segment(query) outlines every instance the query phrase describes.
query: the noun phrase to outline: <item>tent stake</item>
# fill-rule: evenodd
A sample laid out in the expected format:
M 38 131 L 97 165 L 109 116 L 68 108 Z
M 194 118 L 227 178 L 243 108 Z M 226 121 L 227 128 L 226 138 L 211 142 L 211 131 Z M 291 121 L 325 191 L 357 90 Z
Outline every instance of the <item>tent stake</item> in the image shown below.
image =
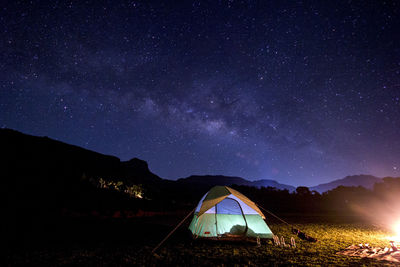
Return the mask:
M 268 213 L 273 216 L 277 219 L 291 227 L 293 232 L 293 229 L 297 231 L 296 235 L 300 238 L 307 241 L 312 242 L 317 242 L 317 239 L 307 235 L 303 232 L 299 232 L 301 231 L 298 229 L 294 229 L 294 226 L 292 225 L 280 218 L 276 215 L 264 208 L 256 204 L 257 206 Z
M 197 208 L 195 208 L 187 215 L 186 216 L 170 233 L 153 249 L 152 252 L 153 253 L 170 237 L 182 224 L 195 210 Z

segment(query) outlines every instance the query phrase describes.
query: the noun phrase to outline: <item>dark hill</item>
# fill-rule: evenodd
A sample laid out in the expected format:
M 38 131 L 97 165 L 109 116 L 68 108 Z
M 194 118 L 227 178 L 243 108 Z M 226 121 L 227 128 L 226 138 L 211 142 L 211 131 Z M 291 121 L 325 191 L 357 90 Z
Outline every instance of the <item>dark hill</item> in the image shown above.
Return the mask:
M 266 179 L 254 181 L 249 181 L 243 178 L 239 177 L 226 176 L 218 175 L 206 175 L 202 176 L 194 175 L 186 178 L 182 178 L 178 179 L 178 183 L 193 184 L 198 184 L 211 186 L 220 185 L 224 185 L 228 186 L 236 184 L 237 185 L 242 185 L 258 187 L 273 187 L 277 189 L 282 190 L 286 189 L 291 192 L 295 190 L 295 187 L 289 185 L 281 184 L 273 180 L 266 180 Z
M 67 174 L 80 177 L 84 174 L 87 176 L 98 176 L 106 179 L 109 177 L 120 177 L 131 183 L 136 183 L 157 181 L 162 180 L 156 174 L 151 173 L 146 162 L 136 158 L 126 162 L 121 162 L 117 157 L 105 155 L 79 147 L 58 141 L 45 137 L 37 137 L 24 134 L 13 130 L 5 129 L 0 129 L 0 143 L 2 148 L 1 155 L 2 153 L 4 167 L 1 168 L 6 172 L 8 176 L 17 176 L 21 179 L 32 181 L 38 179 L 36 182 L 46 178 L 50 174 L 54 175 L 54 172 L 61 175 Z M 50 179 L 57 180 L 58 174 Z
M 273 180 L 261 179 L 263 180 L 258 180 L 251 182 L 251 186 L 259 187 L 263 186 L 264 187 L 273 187 L 281 190 L 285 190 L 285 189 L 291 192 L 295 191 L 296 187 L 289 185 L 278 183 L 277 181 Z
M 236 177 L 219 175 L 193 175 L 186 178 L 181 178 L 176 181 L 180 183 L 201 184 L 206 184 L 211 186 L 222 185 L 230 185 L 234 184 L 241 185 L 247 185 L 248 181 L 240 177 Z
M 352 176 L 346 176 L 345 178 L 336 180 L 333 181 L 328 183 L 322 184 L 312 187 L 310 187 L 310 190 L 314 190 L 320 192 L 320 193 L 328 191 L 336 188 L 339 186 L 344 186 L 349 187 L 356 186 L 354 187 L 361 186 L 367 189 L 373 189 L 374 184 L 382 181 L 382 179 L 371 175 L 354 175 Z
M 153 188 L 161 188 L 162 179 L 150 172 L 146 162 L 135 158 L 126 162 L 121 162 L 118 158 L 105 155 L 44 137 L 38 137 L 27 135 L 10 129 L 0 129 L 1 177 L 1 198 L 6 205 L 3 210 L 4 236 L 18 236 L 35 229 L 32 233 L 42 233 L 53 227 L 68 227 L 62 223 L 65 219 L 65 214 L 90 214 L 95 213 L 110 216 L 117 210 L 130 210 L 134 212 L 139 207 L 143 208 L 145 201 L 133 198 L 123 192 L 124 188 L 118 191 L 100 187 L 99 181 L 101 177 L 104 181 L 120 181 L 127 185 L 138 185 L 143 184 L 143 189 L 151 195 Z

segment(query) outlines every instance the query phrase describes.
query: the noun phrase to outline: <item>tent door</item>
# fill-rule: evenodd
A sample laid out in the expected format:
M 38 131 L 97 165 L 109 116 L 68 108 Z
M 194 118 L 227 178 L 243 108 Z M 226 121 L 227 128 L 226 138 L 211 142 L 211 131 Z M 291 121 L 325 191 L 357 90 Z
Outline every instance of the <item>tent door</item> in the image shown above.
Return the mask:
M 247 222 L 242 209 L 238 201 L 234 199 L 230 198 L 225 198 L 224 200 L 218 203 L 215 207 L 216 230 L 217 236 L 222 236 L 226 235 L 233 236 L 239 236 L 246 235 L 248 228 Z

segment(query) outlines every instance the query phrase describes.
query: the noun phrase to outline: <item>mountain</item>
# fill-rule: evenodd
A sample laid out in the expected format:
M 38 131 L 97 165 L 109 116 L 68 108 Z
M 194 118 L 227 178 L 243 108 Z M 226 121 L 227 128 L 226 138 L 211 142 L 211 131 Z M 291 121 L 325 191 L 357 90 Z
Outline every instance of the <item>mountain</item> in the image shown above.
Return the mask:
M 181 178 L 177 180 L 178 183 L 189 184 L 194 184 L 211 187 L 217 185 L 225 185 L 229 186 L 234 184 L 239 185 L 251 186 L 258 187 L 273 187 L 282 190 L 286 189 L 290 192 L 296 191 L 296 187 L 290 185 L 282 184 L 278 183 L 277 181 L 264 179 L 260 180 L 253 181 L 249 181 L 245 179 L 240 177 L 217 175 L 193 175 L 186 178 Z M 337 188 L 339 186 L 344 186 L 348 187 L 357 186 L 361 186 L 367 189 L 372 189 L 375 183 L 381 182 L 383 179 L 370 175 L 354 175 L 352 176 L 348 176 L 342 179 L 335 180 L 331 182 L 322 184 L 308 188 L 312 191 L 314 190 L 321 193 Z
M 261 187 L 274 187 L 278 189 L 283 190 L 287 189 L 290 193 L 291 192 L 295 191 L 296 187 L 289 185 L 278 183 L 278 182 L 274 180 L 264 179 L 260 179 L 262 180 L 258 180 L 251 182 L 250 186 Z
M 206 185 L 210 186 L 221 185 L 225 185 L 229 186 L 234 184 L 238 185 L 242 185 L 258 187 L 274 187 L 280 190 L 286 189 L 291 192 L 295 190 L 295 187 L 289 185 L 281 184 L 273 180 L 269 180 L 265 179 L 254 181 L 249 181 L 243 178 L 239 177 L 228 176 L 218 175 L 206 175 L 202 176 L 198 175 L 193 175 L 186 178 L 181 178 L 177 180 L 178 183 L 191 184 Z
M 162 179 L 150 171 L 147 162 L 136 158 L 124 162 L 116 157 L 106 155 L 68 144 L 45 137 L 38 137 L 25 134 L 9 129 L 0 129 L 1 162 L 3 188 L 5 195 L 20 194 L 37 198 L 34 194 L 35 189 L 43 195 L 50 194 L 58 198 L 76 192 L 81 186 L 82 177 L 89 179 L 97 179 L 101 178 L 105 180 L 121 181 L 127 185 L 141 184 L 152 189 L 150 191 L 157 195 L 168 192 L 172 195 L 176 191 L 186 192 L 188 188 L 192 189 L 192 184 L 202 185 L 194 190 L 200 191 L 207 187 L 218 185 L 242 185 L 258 187 L 273 187 L 281 190 L 286 189 L 291 192 L 295 191 L 295 187 L 266 179 L 254 181 L 249 181 L 244 178 L 218 175 L 207 175 L 201 176 L 195 175 L 185 178 L 178 179 L 177 182 Z M 382 180 L 372 175 L 354 175 L 309 188 L 322 193 L 340 186 L 362 186 L 371 190 L 374 184 Z
M 1 180 L 0 195 L 4 196 L 11 210 L 16 210 L 20 207 L 27 206 L 26 203 L 44 210 L 49 210 L 53 211 L 65 209 L 108 210 L 117 209 L 123 206 L 127 209 L 134 209 L 138 207 L 151 210 L 163 210 L 178 208 L 177 204 L 171 206 L 168 201 L 175 203 L 183 203 L 188 206 L 191 201 L 197 200 L 204 192 L 204 188 L 193 188 L 189 185 L 181 185 L 174 181 L 163 179 L 150 171 L 147 162 L 137 158 L 126 161 L 121 161 L 117 157 L 106 155 L 45 137 L 40 137 L 29 135 L 10 129 L 0 129 L 0 159 Z M 145 194 L 143 201 L 130 199 L 127 194 L 136 196 L 139 191 Z M 131 201 L 141 201 L 139 205 L 134 205 Z
M 146 162 L 136 158 L 131 159 L 130 161 L 122 162 L 117 157 L 105 155 L 76 146 L 68 144 L 45 137 L 38 137 L 25 134 L 9 129 L 0 129 L 0 139 L 2 162 L 2 171 L 8 174 L 8 176 L 19 176 L 19 179 L 27 179 L 32 180 L 35 178 L 38 182 L 51 174 L 53 180 L 68 175 L 70 180 L 77 176 L 81 177 L 84 173 L 87 176 L 100 177 L 104 179 L 113 178 L 117 178 L 133 184 L 137 183 L 157 181 L 162 179 L 150 171 Z
M 152 173 L 149 169 L 146 162 L 136 158 L 126 162 L 121 162 L 117 157 L 105 155 L 79 147 L 44 137 L 36 137 L 8 129 L 0 129 L 0 156 L 1 182 L 0 195 L 4 198 L 10 213 L 14 214 L 16 210 L 24 211 L 29 218 L 56 217 L 62 210 L 83 210 L 87 211 L 94 210 L 107 210 L 133 206 L 134 199 L 124 192 L 127 187 L 136 188 L 140 185 L 145 192 L 154 192 L 153 188 L 159 189 L 163 179 Z M 16 213 L 17 217 L 24 214 Z
M 202 184 L 206 184 L 211 186 L 222 185 L 230 185 L 234 184 L 241 185 L 247 185 L 248 181 L 240 177 L 227 176 L 219 175 L 193 175 L 186 178 L 181 178 L 176 181 L 180 183 Z
M 372 189 L 375 183 L 378 183 L 382 181 L 382 179 L 371 175 L 354 175 L 352 176 L 346 176 L 345 178 L 341 179 L 335 180 L 331 182 L 317 185 L 317 186 L 312 187 L 308 188 L 313 191 L 314 190 L 320 193 L 322 193 L 336 188 L 339 186 L 344 186 L 348 187 L 355 186 L 361 186 L 367 189 Z

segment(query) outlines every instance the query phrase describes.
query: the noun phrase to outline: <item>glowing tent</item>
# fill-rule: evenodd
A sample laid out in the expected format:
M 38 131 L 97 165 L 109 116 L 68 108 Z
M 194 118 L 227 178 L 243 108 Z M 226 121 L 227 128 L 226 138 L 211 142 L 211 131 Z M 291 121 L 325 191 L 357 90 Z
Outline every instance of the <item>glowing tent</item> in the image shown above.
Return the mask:
M 237 191 L 226 186 L 216 186 L 203 196 L 195 210 L 193 219 L 189 227 L 194 237 L 211 238 L 225 238 L 248 237 L 273 238 L 272 232 L 264 221 L 265 217 L 256 204 Z

